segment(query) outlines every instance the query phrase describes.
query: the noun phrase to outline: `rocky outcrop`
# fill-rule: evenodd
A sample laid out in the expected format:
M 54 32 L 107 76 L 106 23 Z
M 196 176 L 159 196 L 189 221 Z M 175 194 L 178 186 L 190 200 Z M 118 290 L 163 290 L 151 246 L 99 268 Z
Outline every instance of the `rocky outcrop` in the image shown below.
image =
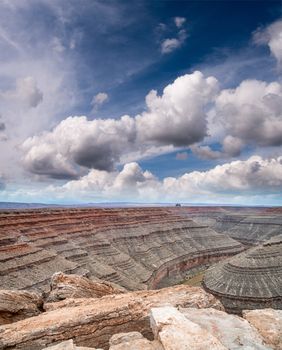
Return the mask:
M 25 291 L 0 290 L 0 325 L 14 322 L 30 317 L 37 315 L 41 312 L 43 304 L 43 300 L 41 296 L 36 293 Z
M 150 341 L 144 337 L 141 333 L 137 332 L 132 332 L 130 333 L 120 333 L 112 336 L 109 343 L 110 345 L 110 350 L 161 350 L 165 350 L 160 342 L 156 340 Z
M 215 337 L 197 324 L 189 320 L 175 308 L 168 306 L 167 307 L 157 308 L 153 308 L 150 315 L 151 325 L 155 338 L 159 339 L 164 348 L 168 350 L 178 349 L 179 350 L 187 350 L 192 348 L 196 350 L 216 349 L 219 350 L 227 350 L 227 348 Z
M 52 276 L 51 281 L 51 291 L 46 301 L 52 302 L 66 299 L 67 298 L 99 298 L 106 295 L 125 293 L 126 291 L 125 289 L 112 283 L 103 281 L 93 281 L 85 277 L 77 275 L 67 275 L 61 272 L 58 272 Z
M 209 269 L 205 274 L 203 282 L 204 288 L 208 291 L 219 297 L 226 309 L 231 312 L 240 312 L 245 309 L 258 309 L 270 307 L 281 310 L 282 305 L 282 235 L 279 235 L 261 245 L 250 249 L 236 256 L 217 264 Z
M 182 309 L 178 310 L 171 306 L 157 307 L 150 310 L 150 322 L 152 331 L 154 335 L 154 339 L 150 340 L 144 337 L 140 332 L 135 332 L 119 333 L 112 336 L 107 347 L 110 350 L 191 350 L 221 350 L 225 349 L 232 350 L 245 349 L 268 350 L 272 349 L 277 350 L 281 349 L 281 316 L 277 314 L 278 310 L 260 310 L 259 320 L 264 311 L 268 315 L 274 313 L 263 322 L 263 318 L 255 324 L 260 326 L 255 328 L 243 318 L 210 308 L 206 309 Z M 53 350 L 95 350 L 95 348 L 81 347 L 74 344 L 72 339 L 44 349 Z M 275 321 L 274 325 L 270 324 L 266 325 L 268 321 Z M 249 311 L 246 311 L 246 317 L 248 318 Z M 251 320 L 256 319 L 251 316 Z
M 208 332 L 212 334 L 229 350 L 237 350 L 238 348 L 247 349 L 265 349 L 264 343 L 264 339 L 254 327 L 246 320 L 238 316 L 229 314 L 225 312 L 211 308 L 203 309 L 185 308 L 187 309 L 180 309 L 182 314 L 191 321 L 197 324 Z
M 219 234 L 205 225 L 196 224 L 182 212 L 182 208 L 139 208 L 117 209 L 44 209 L 0 212 L 0 285 L 7 289 L 39 290 L 49 292 L 50 277 L 56 272 L 60 271 L 67 273 L 82 275 L 115 283 L 131 290 L 163 287 L 176 283 L 184 279 L 186 274 L 191 268 L 204 264 L 212 263 L 241 252 L 244 248 L 239 242 L 235 241 L 225 234 Z
M 0 327 L 0 349 L 30 349 L 34 350 L 41 349 L 53 343 L 65 340 L 73 339 L 76 345 L 92 347 L 101 347 L 107 349 L 109 340 L 114 334 L 122 332 L 137 331 L 152 339 L 152 333 L 149 320 L 149 310 L 153 307 L 158 307 L 168 305 L 179 307 L 214 307 L 222 309 L 222 305 L 214 297 L 198 287 L 192 287 L 180 285 L 153 291 L 140 291 L 123 294 L 105 296 L 101 298 L 73 299 L 67 304 L 68 299 L 56 303 L 52 303 L 53 307 L 47 309 L 48 311 L 31 318 Z
M 47 350 L 104 350 L 102 349 L 97 349 L 93 348 L 85 347 L 76 346 L 73 341 L 72 338 L 71 340 L 65 341 L 60 343 L 56 345 L 45 348 Z
M 266 309 L 262 310 L 252 310 L 244 311 L 243 314 L 244 318 L 260 333 L 264 340 L 266 344 L 268 344 L 272 348 L 276 350 L 282 350 L 282 310 Z

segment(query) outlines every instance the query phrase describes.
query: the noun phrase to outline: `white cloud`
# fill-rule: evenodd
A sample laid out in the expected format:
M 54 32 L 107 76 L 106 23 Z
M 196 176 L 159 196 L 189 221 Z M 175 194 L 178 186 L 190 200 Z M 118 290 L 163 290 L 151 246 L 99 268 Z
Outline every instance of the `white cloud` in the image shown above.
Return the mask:
M 279 64 L 281 64 L 282 62 L 282 20 L 278 20 L 267 27 L 263 29 L 258 29 L 254 34 L 254 41 L 259 44 L 267 44 L 272 54 L 276 59 Z
M 172 39 L 166 39 L 162 42 L 161 47 L 161 51 L 164 55 L 165 54 L 169 53 L 173 51 L 181 46 L 181 42 L 180 40 L 175 38 L 170 38 Z
M 184 44 L 188 36 L 186 30 L 181 28 L 177 34 L 177 38 L 168 38 L 164 40 L 161 44 L 161 52 L 162 54 L 166 54 L 170 53 L 179 48 Z
M 71 199 L 96 200 L 120 200 L 143 201 L 147 202 L 152 201 L 170 202 L 181 201 L 194 203 L 199 201 L 210 202 L 236 202 L 236 197 L 240 196 L 240 201 L 245 200 L 253 196 L 262 201 L 265 194 L 275 196 L 281 196 L 282 180 L 282 157 L 264 159 L 259 156 L 253 156 L 244 161 L 235 161 L 217 166 L 207 171 L 194 171 L 178 177 L 167 177 L 162 180 L 157 179 L 152 173 L 142 170 L 136 162 L 125 164 L 120 172 L 116 171 L 110 172 L 95 170 L 90 170 L 88 174 L 77 180 L 70 181 L 62 186 L 49 186 L 46 191 L 57 198 Z
M 186 18 L 182 17 L 175 17 L 174 19 L 175 25 L 178 27 L 176 28 L 181 28 L 184 24 L 186 22 Z
M 124 116 L 119 119 L 96 119 L 91 121 L 84 117 L 70 117 L 61 122 L 50 132 L 35 136 L 26 140 L 22 148 L 25 154 L 24 161 L 26 169 L 38 175 L 44 174 L 53 177 L 79 175 L 84 168 L 94 168 L 100 170 L 112 170 L 116 164 L 125 159 L 130 159 L 130 154 L 140 158 L 141 154 L 145 156 L 159 152 L 168 147 L 187 146 L 200 141 L 206 136 L 206 121 L 205 106 L 213 100 L 218 88 L 216 79 L 212 77 L 205 78 L 199 71 L 178 78 L 164 89 L 162 95 L 158 96 L 156 91 L 152 91 L 146 96 L 147 111 L 135 117 Z
M 172 144 L 175 146 L 187 146 L 200 141 L 205 137 L 207 132 L 205 107 L 213 100 L 218 90 L 218 81 L 213 77 L 205 78 L 201 72 L 196 71 L 192 74 L 187 74 L 178 78 L 171 84 L 164 88 L 162 96 L 158 96 L 156 91 L 152 90 L 146 97 L 146 103 L 148 107 L 148 111 L 136 117 L 138 135 L 141 140 L 150 141 L 161 145 Z
M 94 96 L 93 97 L 91 102 L 91 106 L 92 105 L 94 109 L 97 108 L 103 104 L 108 101 L 109 97 L 107 93 L 101 92 L 100 92 Z
M 226 134 L 236 138 L 238 144 L 235 148 L 240 148 L 239 139 L 245 144 L 254 144 L 260 146 L 277 146 L 282 145 L 282 86 L 277 82 L 268 83 L 256 80 L 245 80 L 236 89 L 223 89 L 216 99 L 214 114 L 214 124 L 224 128 Z M 226 139 L 225 144 L 225 148 L 230 150 L 230 142 Z

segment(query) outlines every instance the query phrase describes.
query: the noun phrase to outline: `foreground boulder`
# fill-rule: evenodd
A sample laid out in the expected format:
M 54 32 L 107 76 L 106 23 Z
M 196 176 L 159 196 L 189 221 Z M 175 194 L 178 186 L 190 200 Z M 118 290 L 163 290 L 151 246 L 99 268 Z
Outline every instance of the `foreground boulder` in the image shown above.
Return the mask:
M 6 324 L 18 321 L 30 317 L 37 315 L 41 312 L 43 303 L 43 299 L 39 294 L 31 292 L 26 291 L 6 290 L 0 290 L 0 325 Z
M 191 350 L 189 349 L 198 350 L 205 350 L 209 349 L 220 350 L 227 350 L 228 348 L 223 345 L 218 339 L 209 332 L 195 323 L 189 320 L 174 307 L 166 306 L 168 307 L 153 308 L 150 315 L 151 325 L 155 338 L 159 339 L 165 350 Z
M 104 281 L 93 281 L 85 277 L 80 276 L 75 274 L 69 275 L 60 272 L 54 274 L 51 279 L 51 291 L 48 297 L 47 301 L 54 301 L 63 300 L 67 298 L 99 298 L 106 295 L 117 294 L 124 293 L 126 290 L 122 287 L 117 286 L 112 283 Z
M 133 332 L 129 333 L 120 333 L 113 336 L 110 340 L 110 348 L 109 350 L 141 350 L 164 350 L 164 349 L 160 342 L 155 340 L 151 341 L 150 341 L 144 337 L 141 333 L 137 332 Z
M 134 292 L 123 294 L 105 296 L 99 299 L 71 299 L 76 302 L 72 307 L 70 303 L 60 308 L 59 303 L 66 303 L 68 299 L 55 303 L 50 303 L 53 307 L 52 311 L 48 311 L 37 316 L 8 325 L 0 326 L 0 349 L 20 349 L 31 350 L 41 349 L 46 346 L 56 342 L 73 339 L 76 345 L 92 347 L 101 347 L 107 349 L 109 340 L 113 334 L 134 331 L 140 332 L 145 336 L 152 339 L 152 333 L 148 316 L 150 308 L 168 305 L 186 307 L 208 307 L 223 308 L 217 299 L 200 288 L 196 287 L 190 287 L 186 285 L 180 285 L 159 290 Z
M 71 340 L 65 341 L 53 346 L 44 349 L 47 350 L 104 350 L 102 349 L 98 349 L 86 347 L 80 347 L 75 345 L 72 339 Z
M 189 308 L 180 310 L 183 315 L 192 322 L 196 323 L 204 329 L 214 335 L 227 349 L 234 350 L 239 349 L 237 348 L 262 350 L 268 348 L 263 345 L 263 339 L 256 329 L 251 326 L 246 320 L 238 316 L 228 314 L 222 311 L 211 308 L 207 309 L 199 309 Z
M 266 309 L 261 310 L 257 310 L 243 311 L 243 315 L 246 320 L 252 325 L 256 328 L 263 338 L 266 344 L 270 345 L 273 349 L 280 350 L 282 349 L 282 310 Z

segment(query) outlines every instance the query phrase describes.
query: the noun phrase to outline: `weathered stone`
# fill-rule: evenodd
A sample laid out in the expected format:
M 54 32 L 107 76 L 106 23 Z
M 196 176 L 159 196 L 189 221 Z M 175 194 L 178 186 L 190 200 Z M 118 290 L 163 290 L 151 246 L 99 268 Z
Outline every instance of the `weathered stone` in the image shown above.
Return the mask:
M 86 347 L 77 347 L 74 343 L 72 339 L 71 339 L 69 340 L 68 340 L 46 348 L 43 350 L 104 350 L 102 349 L 98 349 Z
M 189 308 L 185 309 L 180 309 L 180 311 L 186 318 L 200 326 L 215 336 L 228 350 L 236 350 L 240 348 L 247 349 L 251 349 L 264 350 L 268 348 L 263 345 L 263 340 L 259 333 L 245 320 L 238 316 L 228 314 L 222 311 L 216 310 L 212 308 L 206 309 L 200 309 Z
M 31 292 L 26 291 L 6 290 L 0 290 L 0 325 L 18 321 L 23 319 L 37 315 L 41 312 L 43 303 L 43 299 L 39 294 Z
M 99 282 L 92 281 L 88 278 L 76 275 L 67 275 L 61 272 L 60 272 L 53 275 L 51 279 L 51 291 L 48 297 L 47 301 L 54 301 L 63 300 L 67 298 L 99 298 L 106 295 L 123 293 L 127 290 L 121 287 L 115 286 L 112 283 L 103 281 Z
M 157 341 L 150 341 L 144 337 L 141 333 L 137 332 L 132 332 L 128 333 L 121 333 L 113 335 L 111 339 L 110 340 L 110 350 L 163 350 L 163 348 L 161 344 Z
M 206 330 L 202 328 L 197 324 L 189 320 L 175 308 L 167 306 L 168 307 L 152 308 L 150 316 L 151 325 L 155 338 L 159 339 L 165 350 L 191 350 L 189 349 L 198 350 L 227 350 L 228 348 L 223 345 L 218 339 Z
M 203 284 L 206 290 L 220 298 L 227 311 L 240 313 L 245 309 L 257 309 L 271 307 L 269 308 L 282 309 L 282 303 L 282 234 L 262 244 L 215 265 L 207 270 L 204 277 Z
M 152 336 L 148 315 L 151 307 L 167 305 L 170 303 L 175 306 L 188 307 L 192 306 L 195 307 L 222 307 L 220 303 L 214 297 L 198 287 L 191 287 L 184 285 L 180 285 L 153 291 L 140 291 L 123 294 L 105 296 L 98 299 L 71 299 L 76 303 L 72 306 L 65 306 L 68 299 L 55 303 L 50 303 L 54 306 L 53 311 L 45 312 L 38 316 L 9 325 L 0 327 L 0 348 L 19 349 L 30 349 L 31 345 L 33 350 L 39 349 L 52 343 L 69 339 L 73 339 L 76 345 L 83 346 L 107 348 L 110 337 L 116 333 L 134 331 L 138 331 L 145 335 Z M 64 303 L 64 307 L 60 308 L 59 303 Z
M 75 350 L 75 346 L 72 339 L 65 341 L 49 347 L 45 348 L 47 350 Z
M 266 344 L 270 345 L 273 349 L 282 350 L 282 310 L 266 309 L 260 310 L 249 310 L 243 311 L 243 316 L 250 324 L 256 328 L 263 338 Z

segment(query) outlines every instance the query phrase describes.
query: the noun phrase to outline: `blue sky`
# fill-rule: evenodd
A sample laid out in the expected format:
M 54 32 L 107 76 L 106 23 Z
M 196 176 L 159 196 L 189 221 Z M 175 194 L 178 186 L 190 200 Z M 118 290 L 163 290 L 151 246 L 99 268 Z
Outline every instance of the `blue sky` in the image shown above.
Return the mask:
M 66 203 L 105 201 L 138 201 L 142 202 L 171 201 L 214 203 L 282 204 L 282 163 L 281 156 L 282 134 L 282 92 L 281 81 L 282 41 L 281 1 L 113 1 L 13 0 L 0 3 L 0 200 L 11 201 Z

